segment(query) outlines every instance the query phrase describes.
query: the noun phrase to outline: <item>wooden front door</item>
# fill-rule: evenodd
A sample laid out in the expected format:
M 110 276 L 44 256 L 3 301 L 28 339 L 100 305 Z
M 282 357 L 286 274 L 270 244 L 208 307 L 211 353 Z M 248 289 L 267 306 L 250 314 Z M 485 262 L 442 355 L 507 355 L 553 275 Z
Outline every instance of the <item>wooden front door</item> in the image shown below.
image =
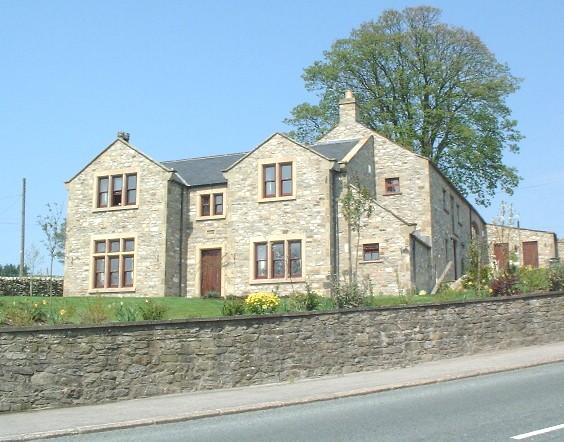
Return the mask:
M 498 269 L 504 269 L 508 265 L 509 261 L 509 243 L 495 243 L 494 246 L 494 255 L 496 260 L 498 264 Z
M 221 293 L 221 249 L 210 249 L 208 250 L 201 250 L 201 274 L 200 293 L 203 298 L 208 292 L 213 291 Z
M 528 241 L 522 243 L 523 249 L 523 265 L 538 268 L 539 264 L 538 247 L 538 241 Z

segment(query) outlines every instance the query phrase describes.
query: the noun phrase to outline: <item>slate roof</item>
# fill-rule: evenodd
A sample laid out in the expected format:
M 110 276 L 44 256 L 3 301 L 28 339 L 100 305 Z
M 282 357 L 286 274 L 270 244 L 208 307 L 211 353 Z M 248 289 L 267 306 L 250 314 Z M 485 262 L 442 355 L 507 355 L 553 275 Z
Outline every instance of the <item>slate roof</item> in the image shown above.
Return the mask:
M 242 158 L 248 153 L 235 153 L 229 154 L 205 157 L 161 162 L 161 164 L 175 171 L 180 178 L 190 186 L 203 186 L 220 184 L 224 184 L 227 182 L 222 172 L 227 169 Z M 310 148 L 320 154 L 330 159 L 341 161 L 357 143 L 359 139 L 352 140 L 338 141 L 314 144 Z
M 243 157 L 247 153 L 235 153 L 215 156 L 162 162 L 163 165 L 176 171 L 179 176 L 190 186 L 201 186 L 217 184 L 223 184 L 227 182 L 222 172 L 224 170 Z
M 333 159 L 339 161 L 343 160 L 353 147 L 358 143 L 359 139 L 353 139 L 355 140 L 335 141 L 328 142 L 322 143 L 318 143 L 310 146 L 311 149 L 330 159 Z

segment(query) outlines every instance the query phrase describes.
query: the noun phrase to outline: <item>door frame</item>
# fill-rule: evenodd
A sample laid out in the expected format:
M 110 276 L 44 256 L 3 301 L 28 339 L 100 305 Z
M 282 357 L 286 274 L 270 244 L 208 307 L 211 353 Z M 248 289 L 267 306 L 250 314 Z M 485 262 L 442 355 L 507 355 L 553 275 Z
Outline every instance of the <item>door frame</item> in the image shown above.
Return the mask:
M 202 277 L 202 252 L 209 250 L 220 250 L 220 264 L 221 268 L 220 283 L 220 295 L 223 296 L 224 292 L 225 270 L 224 272 L 225 265 L 224 261 L 225 249 L 223 245 L 216 245 L 210 244 L 205 246 L 198 246 L 196 249 L 196 266 L 197 270 L 195 273 L 196 282 L 195 280 L 195 294 L 201 297 L 204 295 L 201 291 Z

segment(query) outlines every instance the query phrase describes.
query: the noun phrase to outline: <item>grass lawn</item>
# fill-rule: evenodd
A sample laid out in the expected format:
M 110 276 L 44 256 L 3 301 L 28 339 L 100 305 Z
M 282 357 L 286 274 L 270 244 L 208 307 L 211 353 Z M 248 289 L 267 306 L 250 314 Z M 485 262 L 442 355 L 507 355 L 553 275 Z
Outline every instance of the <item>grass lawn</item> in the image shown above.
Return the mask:
M 1 296 L 0 301 L 0 325 L 3 321 L 3 318 L 17 310 L 19 314 L 19 322 L 26 322 L 26 317 L 32 318 L 34 314 L 40 314 L 44 312 L 47 317 L 47 322 L 85 323 L 84 317 L 95 315 L 100 318 L 107 315 L 107 320 L 99 322 L 112 322 L 119 321 L 118 311 L 125 306 L 131 311 L 135 311 L 139 316 L 141 308 L 147 309 L 149 304 L 163 307 L 166 319 L 218 317 L 222 316 L 223 301 L 218 299 L 197 299 L 173 297 L 157 298 L 129 298 L 107 297 L 47 297 Z M 137 316 L 137 320 L 143 319 Z

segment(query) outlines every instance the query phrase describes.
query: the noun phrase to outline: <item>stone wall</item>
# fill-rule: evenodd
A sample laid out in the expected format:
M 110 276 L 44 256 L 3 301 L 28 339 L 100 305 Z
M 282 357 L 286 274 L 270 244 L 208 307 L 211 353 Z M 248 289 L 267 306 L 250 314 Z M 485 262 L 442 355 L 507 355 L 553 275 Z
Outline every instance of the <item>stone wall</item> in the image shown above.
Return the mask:
M 230 280 L 226 282 L 226 293 L 239 296 L 252 292 L 277 290 L 283 295 L 289 295 L 295 290 L 303 291 L 307 281 L 315 291 L 322 292 L 331 273 L 331 230 L 330 171 L 334 163 L 311 151 L 282 135 L 276 133 L 225 173 L 229 183 L 227 191 L 228 208 L 227 219 L 230 227 L 229 238 L 226 244 L 226 263 L 221 263 L 229 268 Z M 300 240 L 302 247 L 302 277 L 254 279 L 254 244 L 280 242 Z M 262 198 L 262 165 L 276 163 L 293 163 L 294 191 L 292 196 L 269 198 Z
M 127 296 L 160 296 L 178 294 L 178 286 L 174 293 L 165 293 L 165 261 L 167 257 L 167 203 L 172 173 L 119 138 L 67 183 L 68 197 L 64 296 L 76 296 L 100 293 Z M 135 261 L 134 270 L 136 275 L 133 287 L 94 289 L 93 284 L 93 245 L 95 240 L 123 238 L 130 237 L 135 239 Z M 96 208 L 97 179 L 101 176 L 121 175 L 125 173 L 137 173 L 137 196 L 136 205 L 102 208 Z
M 17 329 L 3 328 L 0 334 L 0 411 L 6 412 L 93 403 L 187 391 L 237 387 L 326 375 L 410 366 L 427 361 L 564 340 L 564 292 L 514 297 L 405 307 L 247 317 L 98 326 L 69 326 Z
M 27 277 L 0 277 L 0 296 L 27 296 L 31 295 L 36 296 L 62 296 L 63 288 L 63 278 L 59 277 L 48 278 L 50 277 L 25 276 Z

